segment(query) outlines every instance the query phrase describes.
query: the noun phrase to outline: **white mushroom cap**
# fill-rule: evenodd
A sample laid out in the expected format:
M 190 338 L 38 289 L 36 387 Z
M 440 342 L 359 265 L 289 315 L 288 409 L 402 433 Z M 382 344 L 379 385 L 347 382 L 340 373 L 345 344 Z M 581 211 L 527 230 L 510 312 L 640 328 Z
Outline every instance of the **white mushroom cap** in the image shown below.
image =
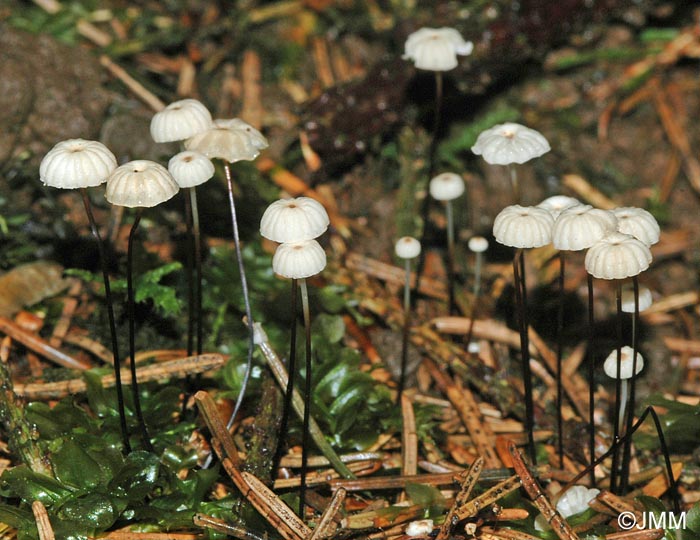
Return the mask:
M 633 348 L 629 346 L 624 346 L 621 348 L 620 379 L 628 379 L 633 377 L 632 368 L 633 370 Z M 618 379 L 617 360 L 617 350 L 613 350 L 608 356 L 604 363 L 604 371 L 606 375 L 614 379 Z M 641 354 L 637 351 L 637 356 L 634 375 L 640 374 L 644 366 L 644 360 Z
M 471 149 L 476 155 L 482 155 L 485 161 L 490 164 L 503 165 L 514 163 L 521 164 L 546 153 L 551 149 L 549 143 L 542 134 L 537 131 L 517 123 L 504 123 L 483 131 L 478 137 L 476 142 Z
M 611 212 L 594 208 L 589 205 L 579 204 L 562 211 L 555 221 L 552 236 L 552 243 L 557 250 L 576 251 L 588 248 L 609 234 L 616 231 L 617 225 L 617 220 Z
M 263 214 L 260 225 L 260 232 L 262 236 L 276 242 L 299 242 L 316 238 L 325 232 L 329 225 L 329 217 L 323 205 L 314 199 L 307 197 L 297 197 L 299 198 L 281 199 L 270 204 Z
M 405 236 L 397 239 L 395 246 L 395 252 L 398 257 L 402 259 L 412 259 L 418 256 L 421 251 L 421 244 L 416 238 L 409 236 Z
M 70 139 L 58 143 L 45 155 L 40 164 L 40 180 L 47 186 L 66 189 L 84 188 L 98 186 L 105 182 L 110 173 L 117 167 L 116 158 L 108 148 L 100 142 L 81 139 Z
M 574 206 L 581 204 L 576 198 L 563 195 L 555 195 L 544 200 L 537 205 L 538 207 L 549 211 L 554 219 L 556 220 L 561 213 L 563 211 Z
M 273 257 L 272 266 L 274 272 L 284 277 L 294 279 L 303 279 L 317 274 L 325 268 L 326 264 L 326 256 L 324 250 L 316 240 L 306 240 L 306 241 L 290 243 L 283 243 L 278 246 Z
M 621 290 L 621 308 L 623 312 L 629 313 L 633 313 L 635 308 L 634 293 L 634 287 L 630 284 L 625 284 Z M 648 287 L 640 285 L 638 289 L 638 293 L 639 311 L 641 312 L 649 308 L 653 302 L 652 293 Z
M 505 208 L 496 216 L 493 227 L 493 233 L 497 242 L 507 246 L 518 248 L 529 248 L 540 247 L 550 243 L 554 220 L 548 211 L 535 207 L 523 207 L 519 205 L 513 205 Z
M 656 220 L 651 213 L 641 208 L 629 207 L 622 207 L 611 210 L 618 220 L 618 231 L 633 236 L 644 243 L 648 246 L 655 244 L 659 241 L 660 233 L 660 228 Z
M 268 147 L 267 139 L 257 130 L 242 120 L 236 118 L 232 119 L 216 119 L 210 128 L 193 136 L 185 142 L 185 147 L 189 150 L 200 152 L 210 159 L 220 158 L 231 163 L 243 160 L 253 160 L 258 156 L 261 150 Z
M 434 199 L 442 201 L 447 201 L 455 199 L 464 193 L 465 187 L 463 179 L 457 173 L 446 172 L 438 175 L 431 179 L 429 185 L 429 190 L 430 194 Z
M 150 132 L 154 141 L 160 143 L 184 140 L 209 129 L 212 123 L 212 117 L 207 108 L 200 101 L 193 99 L 183 99 L 170 104 L 153 116 L 150 126 Z
M 170 159 L 168 165 L 168 169 L 180 188 L 189 188 L 202 184 L 214 176 L 215 170 L 213 163 L 205 156 L 197 152 L 189 151 L 184 151 L 177 154 Z
M 489 245 L 488 241 L 486 238 L 479 236 L 475 236 L 470 238 L 468 242 L 468 247 L 472 252 L 477 253 L 481 253 L 487 250 Z
M 592 246 L 585 255 L 585 267 L 588 273 L 599 279 L 622 279 L 637 275 L 648 268 L 652 259 L 651 252 L 647 246 L 630 235 L 616 232 L 607 236 Z
M 456 29 L 447 27 L 435 29 L 426 27 L 410 34 L 405 43 L 405 52 L 402 58 L 412 60 L 418 69 L 434 71 L 448 71 L 458 66 L 457 55 L 470 55 L 473 50 L 473 43 L 464 40 Z
M 159 164 L 148 160 L 135 160 L 116 168 L 108 178 L 105 196 L 110 203 L 120 206 L 131 207 L 153 207 L 172 198 L 179 190 L 178 185 L 166 168 Z
M 429 535 L 432 531 L 434 527 L 434 521 L 431 519 L 423 519 L 410 522 L 406 528 L 405 534 L 410 537 L 424 537 Z
M 581 485 L 574 485 L 565 492 L 558 500 L 556 506 L 557 511 L 565 518 L 581 513 L 589 509 L 589 502 L 593 500 L 600 493 L 599 489 L 586 487 Z

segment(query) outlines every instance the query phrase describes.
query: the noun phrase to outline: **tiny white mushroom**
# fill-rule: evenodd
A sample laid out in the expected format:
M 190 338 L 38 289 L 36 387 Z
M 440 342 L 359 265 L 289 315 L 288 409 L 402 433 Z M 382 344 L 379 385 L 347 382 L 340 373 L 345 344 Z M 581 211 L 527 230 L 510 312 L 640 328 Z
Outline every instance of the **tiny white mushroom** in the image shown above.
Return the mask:
M 561 212 L 582 203 L 575 198 L 563 195 L 555 195 L 544 200 L 537 205 L 540 208 L 550 211 L 554 219 L 556 220 Z
M 588 273 L 597 278 L 609 280 L 614 279 L 622 279 L 635 276 L 648 268 L 652 260 L 652 255 L 648 247 L 643 243 L 630 235 L 617 232 L 608 235 L 590 247 L 585 258 L 585 267 Z
M 287 199 L 281 199 L 270 204 L 262 216 L 260 226 L 260 232 L 263 237 L 276 242 L 297 242 L 316 238 L 324 233 L 329 225 L 329 217 L 323 205 L 314 199 L 307 197 L 299 197 Z
M 463 179 L 457 173 L 446 172 L 437 175 L 430 180 L 429 187 L 430 195 L 435 199 L 441 201 L 450 201 L 456 199 L 464 193 L 465 189 L 465 185 Z
M 425 519 L 421 520 L 413 521 L 407 525 L 406 530 L 406 535 L 410 537 L 421 537 L 428 536 L 432 531 L 434 527 L 434 523 L 432 519 Z
M 177 154 L 170 159 L 168 163 L 168 169 L 180 188 L 191 188 L 202 184 L 212 178 L 215 172 L 215 168 L 212 162 L 205 156 L 197 152 L 189 151 L 184 151 Z
M 483 262 L 483 254 L 488 248 L 489 243 L 484 237 L 478 236 L 471 237 L 468 242 L 468 248 L 475 253 L 475 266 L 474 270 L 475 278 L 473 293 L 476 298 L 480 291 L 481 281 L 481 277 Z
M 659 241 L 660 235 L 660 228 L 656 220 L 651 213 L 641 208 L 629 207 L 620 207 L 612 210 L 613 214 L 618 218 L 618 231 L 626 234 L 630 234 L 648 246 L 655 244 Z
M 418 30 L 409 35 L 405 43 L 405 52 L 402 58 L 412 60 L 416 68 L 431 71 L 445 71 L 453 69 L 458 66 L 457 55 L 467 56 L 473 52 L 473 44 L 469 41 L 465 41 L 456 29 L 447 27 L 439 28 L 430 28 L 426 27 Z
M 421 244 L 416 238 L 409 236 L 405 236 L 396 241 L 395 248 L 395 252 L 398 257 L 402 259 L 412 259 L 418 256 L 421 251 Z
M 620 409 L 618 419 L 618 427 L 621 429 L 625 414 L 629 381 L 641 372 L 644 366 L 644 359 L 638 351 L 635 362 L 633 348 L 628 346 L 623 346 L 620 350 L 620 364 L 618 372 L 617 349 L 614 350 L 609 354 L 604 363 L 604 371 L 606 375 L 612 378 L 621 380 Z
M 107 180 L 107 186 L 105 197 L 110 203 L 120 206 L 131 207 L 153 207 L 172 198 L 178 192 L 179 187 L 167 169 L 160 164 L 147 160 L 134 160 L 118 167 L 110 175 Z
M 493 233 L 497 242 L 507 246 L 518 248 L 532 248 L 544 246 L 550 243 L 554 221 L 550 213 L 546 210 L 535 207 L 525 207 L 518 205 L 513 205 L 505 208 L 495 217 L 493 228 Z
M 621 290 L 622 298 L 621 307 L 623 312 L 630 313 L 634 313 L 635 308 L 634 289 L 631 284 L 625 284 Z M 638 302 L 639 304 L 639 311 L 641 312 L 649 308 L 653 302 L 652 294 L 649 288 L 645 286 L 641 286 L 638 288 L 639 296 Z
M 611 212 L 594 208 L 592 206 L 579 204 L 563 210 L 556 219 L 553 226 L 552 239 L 553 246 L 560 251 L 577 251 L 588 248 L 609 234 L 616 231 L 617 225 L 617 220 Z
M 277 248 L 273 257 L 272 266 L 274 272 L 284 277 L 294 279 L 304 279 L 315 275 L 321 272 L 326 266 L 326 257 L 325 252 L 317 241 L 312 239 L 303 241 L 286 243 L 280 244 Z
M 517 123 L 505 123 L 497 125 L 482 132 L 478 137 L 476 142 L 471 149 L 476 155 L 482 155 L 486 163 L 500 165 L 521 164 L 547 153 L 551 148 L 545 137 L 537 131 Z
M 154 141 L 160 143 L 185 140 L 210 128 L 212 123 L 211 114 L 203 104 L 197 100 L 189 98 L 171 103 L 153 116 L 150 125 L 150 132 Z
M 59 142 L 45 155 L 40 164 L 39 173 L 41 182 L 50 187 L 65 189 L 71 189 L 92 187 L 100 185 L 106 181 L 108 176 L 117 166 L 116 158 L 108 148 L 100 142 L 81 139 L 70 139 Z
M 216 119 L 206 131 L 199 132 L 185 141 L 186 149 L 199 152 L 211 159 L 217 158 L 232 163 L 243 160 L 249 161 L 255 159 L 259 154 L 261 150 L 268 147 L 267 139 L 257 130 L 242 120 L 236 118 L 232 119 Z

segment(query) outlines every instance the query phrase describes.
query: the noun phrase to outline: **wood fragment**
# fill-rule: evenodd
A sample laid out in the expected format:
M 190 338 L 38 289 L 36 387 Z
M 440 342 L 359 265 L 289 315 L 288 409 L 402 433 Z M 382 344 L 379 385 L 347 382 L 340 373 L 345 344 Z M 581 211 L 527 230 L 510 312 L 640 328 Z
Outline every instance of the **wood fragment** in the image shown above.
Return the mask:
M 90 363 L 84 360 L 75 358 L 53 347 L 47 342 L 35 334 L 28 332 L 12 321 L 4 317 L 0 316 L 0 332 L 15 340 L 34 352 L 47 359 L 57 364 L 70 369 L 86 370 L 92 367 Z
M 83 334 L 73 331 L 67 334 L 63 339 L 63 341 L 89 352 L 99 359 L 109 365 L 113 365 L 113 356 L 112 351 L 100 343 Z
M 402 475 L 417 475 L 418 445 L 418 439 L 416 430 L 415 417 L 412 403 L 410 399 L 406 394 L 401 395 L 401 407 L 403 424 L 402 425 L 402 444 L 401 448 L 402 454 L 402 465 L 401 469 Z
M 366 476 L 374 473 L 381 469 L 384 463 L 382 460 L 369 460 L 365 461 L 358 461 L 347 464 L 348 470 L 355 476 Z M 326 469 L 307 473 L 307 486 L 327 485 L 330 481 L 340 478 L 339 473 L 333 469 Z M 299 475 L 287 478 L 279 478 L 275 480 L 273 485 L 274 489 L 287 489 L 300 487 L 301 479 Z
M 76 28 L 79 34 L 100 47 L 107 47 L 111 44 L 113 40 L 111 35 L 105 32 L 90 22 L 84 19 L 80 19 L 76 24 Z
M 583 200 L 587 203 L 595 207 L 606 210 L 610 210 L 618 206 L 617 204 L 595 188 L 581 176 L 576 174 L 568 174 L 563 176 L 562 185 L 574 192 L 575 195 Z
M 520 345 L 519 333 L 510 329 L 504 324 L 491 319 L 478 319 L 473 321 L 472 337 L 478 339 L 484 339 L 504 344 L 519 351 Z M 449 334 L 460 335 L 467 335 L 471 323 L 471 319 L 464 317 L 444 316 L 435 318 L 431 322 L 437 331 Z M 533 344 L 530 349 L 531 355 L 536 355 L 537 351 Z
M 636 522 L 641 523 L 643 518 L 642 514 L 630 503 L 623 499 L 606 490 L 601 490 L 599 494 L 596 496 L 595 500 L 613 511 L 614 515 L 624 513 L 630 513 L 634 514 Z
M 665 536 L 666 531 L 663 529 L 652 529 L 636 530 L 613 533 L 604 536 L 606 540 L 659 540 Z
M 426 359 L 423 363 L 427 368 L 438 386 L 446 395 L 457 411 L 469 434 L 478 452 L 483 458 L 487 467 L 492 468 L 498 468 L 502 465 L 489 440 L 489 436 L 492 440 L 494 436 L 489 425 L 482 421 L 481 415 L 475 399 L 469 389 L 459 386 L 444 372 L 438 369 L 437 365 L 431 360 Z
M 459 479 L 461 484 L 460 489 L 454 500 L 436 537 L 436 540 L 447 540 L 451 535 L 458 521 L 456 518 L 457 509 L 467 503 L 472 491 L 478 480 L 484 465 L 484 460 L 480 455 L 472 464 L 468 470 L 459 475 Z
M 578 536 L 572 529 L 568 523 L 556 509 L 546 496 L 536 479 L 531 474 L 524 462 L 521 454 L 514 443 L 510 442 L 509 448 L 515 470 L 518 477 L 519 477 L 523 487 L 537 508 L 557 535 L 562 540 L 578 540 Z
M 204 538 L 201 534 L 193 533 L 184 533 L 166 532 L 162 533 L 144 532 L 120 531 L 113 531 L 91 540 L 196 540 Z M 263 540 L 261 539 L 253 539 L 256 540 Z M 244 540 L 248 540 L 246 537 Z
M 165 108 L 165 104 L 156 96 L 137 81 L 122 68 L 115 63 L 107 55 L 101 55 L 99 59 L 101 65 L 109 71 L 114 76 L 118 79 L 141 100 L 155 112 L 157 112 Z
M 55 540 L 55 536 L 46 510 L 43 504 L 39 500 L 32 502 L 32 510 L 36 522 L 40 540 Z
M 304 540 L 311 531 L 295 514 L 257 479 L 246 473 L 242 473 L 239 468 L 240 460 L 237 449 L 231 436 L 227 430 L 214 402 L 206 391 L 198 391 L 194 397 L 195 401 L 212 437 L 212 446 L 221 461 L 223 467 L 241 493 L 268 522 L 274 528 L 287 540 Z
M 137 368 L 137 379 L 144 382 L 172 378 L 183 378 L 189 375 L 206 372 L 220 368 L 225 363 L 226 357 L 215 353 L 189 357 Z M 29 399 L 60 399 L 68 395 L 86 392 L 87 386 L 83 378 L 47 383 L 14 384 L 15 393 Z M 115 378 L 113 373 L 101 376 L 101 383 L 103 387 L 107 388 L 115 386 Z M 129 368 L 123 368 L 122 373 L 122 382 L 126 385 L 130 384 L 131 378 Z
M 334 533 L 337 526 L 334 520 L 337 514 L 342 507 L 347 494 L 347 492 L 343 489 L 339 489 L 334 493 L 330 502 L 324 511 L 318 523 L 312 533 L 306 540 L 320 540 L 330 538 Z
M 484 526 L 479 529 L 479 533 L 477 537 L 481 540 L 537 540 L 537 537 L 524 532 L 502 527 L 497 529 L 493 527 Z
M 193 518 L 193 523 L 199 527 L 213 530 L 243 540 L 266 540 L 268 536 L 264 533 L 258 533 L 234 523 L 230 524 L 218 518 L 200 513 L 196 513 Z
M 312 38 L 312 54 L 319 82 L 320 81 L 323 89 L 334 86 L 335 81 L 331 65 L 330 58 L 326 41 L 322 36 L 316 36 Z
M 254 50 L 250 49 L 245 49 L 243 56 L 241 72 L 242 82 L 242 106 L 240 114 L 241 118 L 259 131 L 262 127 L 263 119 L 263 107 L 261 99 L 262 94 L 261 79 L 261 67 L 260 58 Z
M 665 470 L 647 483 L 642 489 L 643 494 L 649 496 L 659 498 L 669 489 L 669 481 Z M 677 481 L 679 479 L 683 469 L 683 462 L 677 462 L 672 464 L 671 468 L 673 472 L 673 476 Z
M 405 269 L 382 262 L 353 252 L 347 254 L 345 262 L 349 269 L 362 272 L 372 277 L 397 285 L 403 285 L 405 281 Z M 419 286 L 419 292 L 427 296 L 440 300 L 447 300 L 447 290 L 444 282 L 426 277 L 422 275 Z M 411 279 L 410 283 L 411 287 L 415 287 L 415 272 L 411 274 Z
M 196 69 L 194 64 L 188 57 L 182 57 L 177 81 L 176 94 L 180 97 L 185 97 L 192 96 L 195 92 Z
M 520 479 L 516 476 L 512 476 L 507 479 L 495 485 L 485 492 L 469 501 L 461 506 L 456 511 L 456 517 L 457 521 L 473 517 L 482 509 L 496 502 L 508 494 L 520 488 Z

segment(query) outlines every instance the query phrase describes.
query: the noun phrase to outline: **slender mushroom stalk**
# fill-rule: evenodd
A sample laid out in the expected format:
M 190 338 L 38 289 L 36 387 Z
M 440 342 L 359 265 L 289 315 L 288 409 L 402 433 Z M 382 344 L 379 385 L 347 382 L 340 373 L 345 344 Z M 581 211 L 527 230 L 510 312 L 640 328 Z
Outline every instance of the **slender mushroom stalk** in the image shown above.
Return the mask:
M 132 391 L 134 406 L 145 449 L 149 451 L 153 449 L 141 409 L 135 361 L 135 326 L 133 272 L 133 243 L 140 221 L 143 208 L 153 207 L 172 198 L 179 191 L 179 186 L 168 171 L 162 166 L 154 162 L 145 160 L 136 160 L 125 164 L 115 169 L 107 179 L 106 199 L 114 205 L 137 208 L 129 236 L 127 256 L 127 282 L 129 330 L 130 367 L 131 371 Z
M 200 185 L 209 180 L 214 175 L 215 169 L 211 161 L 202 154 L 191 151 L 183 151 L 169 159 L 168 169 L 180 188 L 186 190 L 185 197 L 185 203 L 188 217 L 187 225 L 194 253 L 188 256 L 188 341 L 187 353 L 189 357 L 195 349 L 198 355 L 202 353 L 203 348 L 202 343 L 202 307 L 201 238 L 196 190 L 196 186 Z M 196 350 L 193 344 L 196 340 Z M 196 333 L 194 328 L 196 322 Z
M 416 68 L 433 72 L 435 77 L 435 110 L 433 120 L 433 130 L 429 153 L 429 176 L 432 177 L 435 169 L 435 158 L 438 134 L 441 121 L 443 94 L 443 78 L 442 73 L 456 68 L 458 64 L 457 55 L 470 55 L 473 50 L 473 43 L 464 40 L 457 30 L 448 27 L 438 28 L 430 28 L 426 27 L 418 30 L 409 35 L 405 43 L 404 59 L 412 60 Z
M 631 404 L 628 401 L 628 391 L 631 383 L 644 367 L 644 358 L 632 347 L 624 346 L 611 352 L 604 364 L 605 373 L 616 381 L 616 413 L 614 420 L 617 435 L 615 439 L 619 443 L 619 439 L 627 433 L 623 428 L 626 413 L 630 417 L 634 417 L 634 410 L 630 408 Z M 616 472 L 617 460 L 615 456 L 620 453 L 616 451 L 613 455 L 613 470 L 611 470 L 611 489 L 615 488 L 612 479 Z M 625 475 L 624 466 L 621 475 L 622 484 L 626 484 Z
M 127 426 L 120 366 L 120 358 L 114 311 L 114 304 L 111 291 L 105 248 L 94 217 L 87 189 L 104 183 L 117 166 L 116 158 L 108 148 L 99 142 L 80 139 L 72 139 L 57 143 L 44 157 L 40 165 L 40 179 L 45 185 L 63 189 L 79 189 L 92 234 L 97 244 L 100 264 L 104 284 L 113 359 L 113 363 L 122 441 L 125 452 L 131 452 Z
M 297 242 L 283 243 L 277 247 L 272 263 L 274 272 L 284 277 L 299 281 L 301 292 L 305 331 L 305 353 L 306 357 L 305 376 L 304 409 L 302 432 L 302 464 L 301 471 L 299 515 L 303 518 L 305 512 L 306 476 L 307 478 L 310 415 L 312 388 L 312 362 L 310 314 L 306 279 L 321 272 L 326 267 L 326 258 L 324 250 L 316 240 L 311 239 Z M 290 380 L 294 374 L 290 373 Z
M 454 314 L 456 310 L 455 297 L 455 233 L 453 205 L 453 201 L 464 193 L 465 188 L 464 182 L 460 176 L 454 173 L 442 173 L 431 179 L 429 185 L 429 190 L 430 194 L 434 199 L 445 202 L 446 206 L 447 230 L 447 264 L 449 313 Z
M 246 362 L 246 370 L 241 390 L 227 425 L 229 429 L 233 424 L 242 404 L 252 368 L 252 358 L 254 347 L 254 320 L 252 316 L 249 293 L 240 241 L 233 190 L 233 181 L 229 164 L 243 160 L 249 161 L 255 159 L 263 148 L 267 148 L 268 142 L 260 132 L 241 119 L 215 119 L 208 129 L 193 136 L 185 141 L 185 147 L 189 150 L 198 152 L 210 159 L 221 159 L 224 166 L 232 225 L 233 239 L 240 279 L 248 332 L 248 344 Z
M 643 271 L 648 268 L 652 260 L 651 251 L 647 245 L 630 235 L 617 232 L 608 235 L 593 245 L 588 251 L 585 258 L 585 266 L 588 273 L 597 278 L 611 280 L 620 280 L 639 275 Z M 621 286 L 618 282 L 617 291 L 618 337 L 618 350 L 622 347 L 621 322 L 622 306 Z M 616 401 L 614 427 L 615 436 L 619 435 L 619 424 L 618 420 L 620 408 L 619 401 L 621 391 L 619 381 L 616 387 Z M 618 456 L 617 449 L 613 453 L 613 467 L 611 471 L 610 486 L 611 492 L 616 488 Z M 618 442 L 614 439 L 613 446 Z M 618 367 L 617 373 L 621 372 Z
M 473 298 L 469 318 L 470 320 L 468 330 L 466 335 L 465 342 L 468 352 L 478 351 L 478 344 L 471 344 L 474 326 L 477 315 L 477 308 L 479 304 L 479 298 L 481 290 L 481 278 L 484 254 L 483 254 L 488 248 L 488 242 L 484 237 L 478 236 L 474 236 L 468 242 L 468 248 L 475 254 L 474 271 Z
M 170 160 L 168 167 L 181 188 L 189 188 L 185 198 L 186 220 L 190 247 L 187 256 L 188 307 L 187 356 L 191 356 L 195 349 L 199 355 L 202 351 L 203 321 L 202 308 L 201 239 L 199 228 L 199 217 L 195 187 L 213 177 L 214 169 L 212 163 L 206 164 L 199 157 L 181 152 Z M 194 99 L 183 99 L 170 104 L 153 116 L 150 126 L 150 132 L 154 141 L 160 143 L 182 141 L 207 130 L 211 127 L 212 119 L 210 112 L 202 103 Z
M 551 242 L 554 220 L 549 211 L 535 207 L 524 207 L 515 205 L 504 208 L 494 219 L 493 231 L 496 241 L 504 245 L 516 248 L 513 264 L 514 280 L 521 348 L 521 358 L 523 377 L 523 383 L 525 390 L 525 427 L 528 438 L 528 453 L 533 464 L 536 464 L 536 457 L 534 439 L 534 405 L 532 391 L 532 380 L 530 366 L 527 308 L 527 298 L 524 256 L 524 249 L 544 246 Z
M 398 257 L 404 260 L 405 268 L 404 292 L 403 297 L 404 322 L 402 336 L 401 362 L 397 394 L 397 403 L 400 403 L 403 391 L 405 386 L 411 321 L 411 261 L 420 255 L 421 249 L 421 243 L 416 239 L 410 236 L 406 236 L 399 239 L 395 245 L 395 252 Z
M 302 446 L 302 459 L 299 515 L 304 516 L 309 437 L 310 409 L 312 385 L 311 348 L 311 333 L 310 314 L 306 278 L 318 274 L 327 265 L 324 251 L 314 239 L 323 234 L 329 226 L 329 217 L 324 207 L 316 200 L 306 197 L 301 197 L 294 199 L 282 199 L 274 202 L 266 209 L 261 219 L 260 230 L 262 236 L 279 243 L 272 262 L 275 273 L 292 279 L 292 321 L 288 370 L 289 374 L 287 385 L 279 440 L 280 446 L 286 435 L 293 391 L 293 380 L 295 375 L 296 337 L 296 300 L 298 285 L 301 285 L 302 308 L 305 328 L 306 373 L 305 382 Z
M 517 171 L 514 165 L 524 163 L 534 158 L 539 157 L 551 149 L 549 144 L 545 137 L 537 131 L 519 124 L 511 122 L 497 125 L 482 132 L 470 150 L 477 155 L 482 155 L 486 162 L 493 165 L 507 165 L 509 169 L 509 174 L 514 196 L 516 203 L 520 203 L 521 190 L 518 182 Z
M 552 242 L 554 247 L 559 250 L 560 271 L 559 276 L 559 302 L 557 318 L 557 362 L 556 369 L 557 391 L 557 448 L 560 464 L 563 468 L 563 456 L 564 452 L 563 443 L 564 438 L 562 409 L 563 405 L 562 372 L 565 289 L 565 251 L 580 251 L 589 247 L 609 233 L 616 231 L 617 221 L 612 213 L 581 204 L 575 199 L 564 196 L 555 196 L 547 199 L 538 205 L 539 208 L 547 209 L 555 220 L 552 236 Z

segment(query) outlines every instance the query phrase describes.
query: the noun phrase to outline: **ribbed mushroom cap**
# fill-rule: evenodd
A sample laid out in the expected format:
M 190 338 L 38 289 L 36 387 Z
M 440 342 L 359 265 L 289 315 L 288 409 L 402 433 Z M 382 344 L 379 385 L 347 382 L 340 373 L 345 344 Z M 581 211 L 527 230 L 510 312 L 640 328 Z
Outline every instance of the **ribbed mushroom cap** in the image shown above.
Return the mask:
M 116 158 L 108 148 L 100 142 L 81 139 L 70 139 L 58 143 L 45 155 L 41 162 L 39 170 L 41 182 L 48 186 L 65 189 L 71 189 L 93 187 L 103 184 L 109 175 L 117 166 Z
M 599 279 L 622 279 L 637 275 L 648 268 L 652 259 L 651 252 L 647 246 L 630 235 L 614 232 L 603 238 L 591 247 L 586 254 L 585 261 L 585 267 L 588 273 Z
M 630 313 L 634 313 L 635 306 L 634 293 L 634 287 L 630 284 L 625 284 L 621 290 L 621 308 L 623 312 Z M 639 311 L 641 312 L 649 308 L 653 302 L 652 293 L 648 287 L 640 285 L 638 289 L 638 295 Z
M 488 240 L 481 236 L 475 236 L 470 238 L 468 242 L 468 247 L 472 252 L 477 253 L 481 253 L 487 250 L 489 245 Z
M 168 170 L 180 188 L 189 188 L 202 184 L 212 178 L 215 172 L 215 168 L 212 162 L 205 156 L 197 152 L 189 151 L 184 151 L 177 154 L 170 159 L 168 165 Z
M 660 228 L 656 220 L 651 213 L 641 208 L 629 207 L 622 207 L 611 210 L 618 220 L 618 231 L 626 234 L 630 234 L 648 246 L 655 244 L 659 241 L 660 233 Z
M 562 516 L 566 518 L 583 512 L 589 509 L 589 502 L 593 500 L 601 491 L 595 488 L 590 488 L 580 485 L 574 485 L 565 492 L 557 501 L 556 508 Z
M 588 248 L 609 234 L 616 231 L 617 225 L 617 220 L 611 212 L 594 208 L 589 205 L 578 204 L 561 212 L 554 222 L 552 237 L 553 246 L 559 250 L 576 251 Z
M 536 206 L 549 211 L 554 219 L 556 220 L 561 213 L 562 212 L 574 206 L 581 204 L 577 199 L 563 195 L 555 195 L 544 200 Z
M 136 160 L 127 163 L 114 170 L 107 180 L 107 186 L 105 196 L 110 203 L 120 206 L 131 207 L 153 207 L 172 198 L 179 190 L 178 185 L 166 168 L 159 164 L 148 160 Z
M 431 179 L 429 185 L 429 190 L 430 194 L 434 199 L 442 201 L 447 201 L 455 199 L 464 193 L 465 187 L 463 179 L 457 173 L 446 172 L 438 175 Z
M 329 225 L 329 217 L 323 205 L 314 199 L 307 197 L 299 197 L 287 199 L 281 199 L 270 204 L 262 216 L 260 226 L 260 232 L 263 237 L 276 242 L 299 242 L 316 238 L 324 233 Z
M 609 354 L 604 363 L 604 372 L 610 377 L 614 379 L 628 379 L 633 377 L 633 348 L 629 346 L 623 346 L 621 350 L 620 374 L 618 378 L 617 361 L 617 350 L 614 350 Z M 640 374 L 644 366 L 644 360 L 641 354 L 637 351 L 637 359 L 634 367 L 635 371 L 634 375 Z
M 211 159 L 219 158 L 231 163 L 243 160 L 253 160 L 258 156 L 261 150 L 268 147 L 267 139 L 257 130 L 242 120 L 236 118 L 232 119 L 216 119 L 210 128 L 193 136 L 185 142 L 186 149 L 199 152 Z
M 273 257 L 272 266 L 274 272 L 284 277 L 294 279 L 303 279 L 317 274 L 325 268 L 326 264 L 326 256 L 324 250 L 316 240 L 307 240 L 301 242 L 283 243 L 278 246 Z
M 418 256 L 421 251 L 421 244 L 416 238 L 409 236 L 405 236 L 397 239 L 395 246 L 395 252 L 398 257 L 402 259 L 412 259 Z
M 496 216 L 493 227 L 493 233 L 497 242 L 507 246 L 518 248 L 531 248 L 540 247 L 550 243 L 554 220 L 548 211 L 535 207 L 523 207 L 519 205 L 513 205 L 505 208 Z
M 491 164 L 506 165 L 513 163 L 522 164 L 547 152 L 551 149 L 549 144 L 545 137 L 537 131 L 517 123 L 504 123 L 483 131 L 478 137 L 476 142 L 471 149 L 476 155 L 482 155 L 485 161 Z
M 200 101 L 193 99 L 183 99 L 170 104 L 153 116 L 150 126 L 150 132 L 154 141 L 160 143 L 184 140 L 209 129 L 212 124 L 212 117 L 207 108 Z
M 402 58 L 412 60 L 418 69 L 434 71 L 445 71 L 453 69 L 458 66 L 457 55 L 469 55 L 473 50 L 473 43 L 465 41 L 456 29 L 447 27 L 441 28 L 430 28 L 426 27 L 410 34 L 405 43 L 405 52 Z

